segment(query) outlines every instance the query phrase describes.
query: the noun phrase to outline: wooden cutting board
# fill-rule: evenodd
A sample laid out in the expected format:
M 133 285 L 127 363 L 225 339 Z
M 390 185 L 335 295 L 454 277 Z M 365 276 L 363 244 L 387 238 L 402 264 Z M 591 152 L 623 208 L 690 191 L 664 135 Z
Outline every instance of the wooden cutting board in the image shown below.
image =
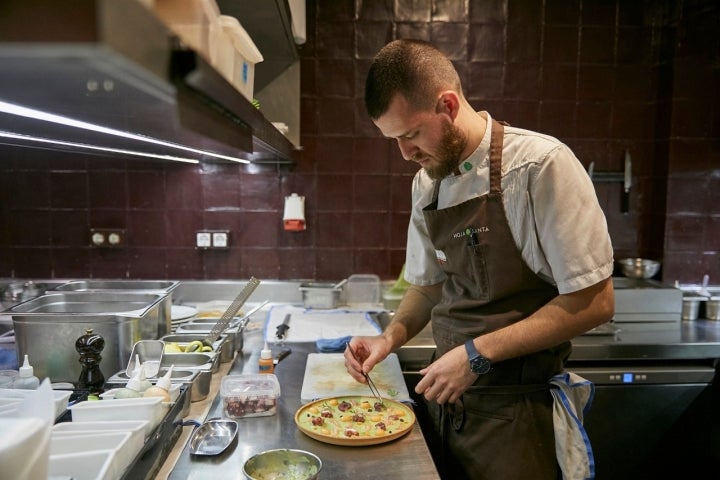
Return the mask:
M 312 353 L 308 355 L 301 393 L 301 402 L 306 403 L 321 398 L 356 395 L 368 396 L 372 395 L 368 386 L 358 382 L 347 373 L 342 353 Z M 384 398 L 391 399 L 402 402 L 411 402 L 408 390 L 403 377 L 398 357 L 393 352 L 370 372 L 370 376 Z

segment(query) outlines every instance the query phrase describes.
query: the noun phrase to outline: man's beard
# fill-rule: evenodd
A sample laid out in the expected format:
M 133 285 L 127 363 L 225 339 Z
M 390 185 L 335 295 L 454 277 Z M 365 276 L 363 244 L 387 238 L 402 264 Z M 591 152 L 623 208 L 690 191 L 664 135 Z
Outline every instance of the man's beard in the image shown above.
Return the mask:
M 428 175 L 435 180 L 440 180 L 451 174 L 453 174 L 461 160 L 461 155 L 467 144 L 467 139 L 462 133 L 454 124 L 448 122 L 443 124 L 441 142 L 437 153 L 434 157 L 438 160 L 438 165 L 425 168 Z

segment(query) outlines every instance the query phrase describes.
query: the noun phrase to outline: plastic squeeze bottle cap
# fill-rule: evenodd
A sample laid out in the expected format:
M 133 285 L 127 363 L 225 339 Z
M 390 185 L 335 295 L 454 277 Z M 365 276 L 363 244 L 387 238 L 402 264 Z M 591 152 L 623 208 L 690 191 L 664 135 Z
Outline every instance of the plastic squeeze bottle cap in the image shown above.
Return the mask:
M 19 377 L 24 378 L 28 378 L 33 376 L 34 374 L 34 369 L 29 363 L 28 355 L 26 353 L 24 356 L 24 361 L 23 365 L 19 368 Z
M 138 392 L 142 392 L 143 388 L 141 377 L 142 373 L 142 368 L 138 371 L 134 372 L 133 376 L 129 379 L 126 385 L 126 388 Z
M 271 350 L 268 346 L 267 341 L 265 341 L 264 347 L 261 351 L 261 355 L 260 358 L 263 359 L 270 359 L 272 358 L 272 354 Z
M 165 375 L 157 380 L 156 386 L 165 390 L 169 392 L 171 385 L 171 377 L 174 365 L 171 365 L 168 369 Z
M 272 354 L 271 350 L 268 346 L 267 341 L 265 341 L 264 348 L 261 350 L 259 364 L 259 373 L 269 374 L 274 372 L 274 362 L 272 358 Z
M 34 376 L 34 368 L 29 364 L 28 355 L 25 353 L 24 360 L 24 364 L 19 369 L 18 376 L 13 383 L 13 388 L 20 389 L 37 389 L 39 385 L 39 381 L 38 377 Z

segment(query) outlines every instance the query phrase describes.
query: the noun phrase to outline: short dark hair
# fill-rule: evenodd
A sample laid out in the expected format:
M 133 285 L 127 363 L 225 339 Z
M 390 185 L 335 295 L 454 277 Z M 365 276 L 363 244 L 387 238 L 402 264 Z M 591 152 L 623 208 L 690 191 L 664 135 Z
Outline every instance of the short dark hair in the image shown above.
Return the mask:
M 434 46 L 425 41 L 406 39 L 398 39 L 387 44 L 376 55 L 367 75 L 365 89 L 365 103 L 368 114 L 373 119 L 377 119 L 386 112 L 393 97 L 398 93 L 402 94 L 413 108 L 420 110 L 434 108 L 437 94 L 444 89 L 453 89 L 462 97 L 462 88 L 458 73 L 449 58 Z

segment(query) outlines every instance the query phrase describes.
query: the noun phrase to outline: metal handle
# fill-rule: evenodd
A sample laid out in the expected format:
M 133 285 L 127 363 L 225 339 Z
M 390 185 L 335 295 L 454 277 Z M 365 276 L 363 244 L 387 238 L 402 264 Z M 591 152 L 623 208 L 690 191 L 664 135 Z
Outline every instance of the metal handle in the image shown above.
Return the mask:
M 247 300 L 260 283 L 260 281 L 254 277 L 251 278 L 242 290 L 221 317 L 206 337 L 204 343 L 212 345 L 211 344 L 216 341 L 220 334 L 226 330 L 229 324 L 242 306 Z

